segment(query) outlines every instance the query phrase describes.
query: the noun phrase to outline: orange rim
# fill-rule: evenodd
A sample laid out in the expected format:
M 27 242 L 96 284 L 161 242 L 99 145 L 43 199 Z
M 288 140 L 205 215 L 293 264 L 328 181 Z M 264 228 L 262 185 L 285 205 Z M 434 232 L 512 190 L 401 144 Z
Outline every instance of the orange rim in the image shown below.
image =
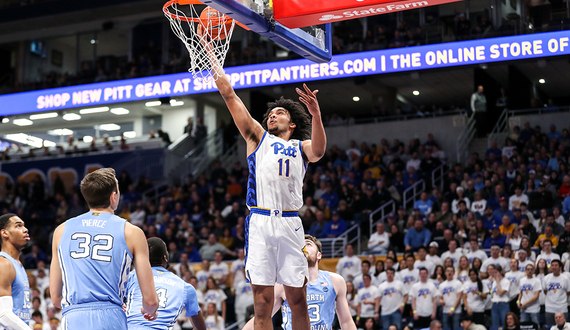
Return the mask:
M 174 19 L 181 20 L 179 21 L 193 22 L 197 23 L 201 20 L 198 18 L 189 18 L 185 16 L 182 16 L 172 13 L 168 8 L 175 4 L 186 5 L 203 5 L 202 1 L 194 0 L 170 0 L 163 5 L 163 12 L 167 15 Z M 234 20 L 237 25 L 249 31 L 250 29 L 243 24 L 239 22 Z M 233 20 L 231 17 L 224 15 L 226 17 L 226 21 L 229 20 Z

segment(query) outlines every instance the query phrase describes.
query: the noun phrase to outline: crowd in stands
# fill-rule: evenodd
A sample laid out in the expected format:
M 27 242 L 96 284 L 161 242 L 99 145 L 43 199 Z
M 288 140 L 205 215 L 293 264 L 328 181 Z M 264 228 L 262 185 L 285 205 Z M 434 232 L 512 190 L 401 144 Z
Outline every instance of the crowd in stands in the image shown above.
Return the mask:
M 401 207 L 396 214 L 390 214 L 378 224 L 368 243 L 369 257 L 364 261 L 354 255 L 352 246 L 347 247 L 346 256 L 338 260 L 337 271 L 349 282 L 349 299 L 354 317 L 364 326 L 369 319 L 378 328 L 388 329 L 394 323 L 401 329 L 411 324 L 416 328 L 426 328 L 434 318 L 441 320 L 444 328 L 458 330 L 463 315 L 476 324 L 511 329 L 559 324 L 554 314 L 561 311 L 566 319 L 570 294 L 570 213 L 570 174 L 567 169 L 570 158 L 570 136 L 567 129 L 559 130 L 553 123 L 545 133 L 539 126 L 533 128 L 527 121 L 523 128 L 515 127 L 501 149 L 495 141 L 481 158 L 474 152 L 466 167 L 456 163 L 447 174 L 442 192 L 436 187 L 430 192 L 423 192 L 410 215 Z M 403 259 L 398 259 L 395 252 L 403 252 Z M 384 261 L 377 258 L 379 254 L 388 256 Z

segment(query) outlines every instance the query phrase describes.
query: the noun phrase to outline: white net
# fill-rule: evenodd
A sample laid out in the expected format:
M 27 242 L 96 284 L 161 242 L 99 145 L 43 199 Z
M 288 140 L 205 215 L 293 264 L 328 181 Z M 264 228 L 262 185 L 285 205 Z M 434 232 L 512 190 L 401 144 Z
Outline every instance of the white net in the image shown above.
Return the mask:
M 188 71 L 192 73 L 194 78 L 201 78 L 206 81 L 212 78 L 216 80 L 223 74 L 223 70 L 212 70 L 212 57 L 214 57 L 222 68 L 229 49 L 230 40 L 235 26 L 235 21 L 228 17 L 209 7 L 196 3 L 183 5 L 181 0 L 171 0 L 164 5 L 163 10 L 165 16 L 169 19 L 171 28 L 175 34 L 184 44 L 188 50 L 190 61 L 190 66 Z M 189 8 L 186 12 L 183 9 Z

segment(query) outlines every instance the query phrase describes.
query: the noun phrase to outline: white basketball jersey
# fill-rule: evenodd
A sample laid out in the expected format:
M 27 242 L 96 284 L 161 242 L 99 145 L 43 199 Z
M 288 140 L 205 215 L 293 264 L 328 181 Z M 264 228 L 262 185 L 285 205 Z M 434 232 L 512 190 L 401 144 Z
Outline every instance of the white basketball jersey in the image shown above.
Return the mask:
M 287 141 L 265 132 L 256 150 L 247 158 L 249 171 L 247 194 L 246 201 L 249 208 L 254 207 L 272 210 L 297 210 L 303 205 L 302 190 L 306 166 L 302 153 L 301 140 L 291 140 Z

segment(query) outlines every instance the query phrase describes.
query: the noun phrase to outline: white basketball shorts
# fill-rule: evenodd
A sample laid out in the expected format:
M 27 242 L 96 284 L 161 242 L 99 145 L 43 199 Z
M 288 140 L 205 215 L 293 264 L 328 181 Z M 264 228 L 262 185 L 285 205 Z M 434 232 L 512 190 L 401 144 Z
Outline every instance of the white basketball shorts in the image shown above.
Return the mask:
M 301 220 L 298 216 L 297 211 L 284 211 L 263 209 L 252 207 L 250 215 L 246 218 L 246 244 L 245 248 L 246 258 L 246 265 L 245 270 L 247 279 L 254 285 L 273 286 L 277 283 L 292 287 L 302 287 L 308 279 L 308 265 L 305 250 L 304 232 Z

